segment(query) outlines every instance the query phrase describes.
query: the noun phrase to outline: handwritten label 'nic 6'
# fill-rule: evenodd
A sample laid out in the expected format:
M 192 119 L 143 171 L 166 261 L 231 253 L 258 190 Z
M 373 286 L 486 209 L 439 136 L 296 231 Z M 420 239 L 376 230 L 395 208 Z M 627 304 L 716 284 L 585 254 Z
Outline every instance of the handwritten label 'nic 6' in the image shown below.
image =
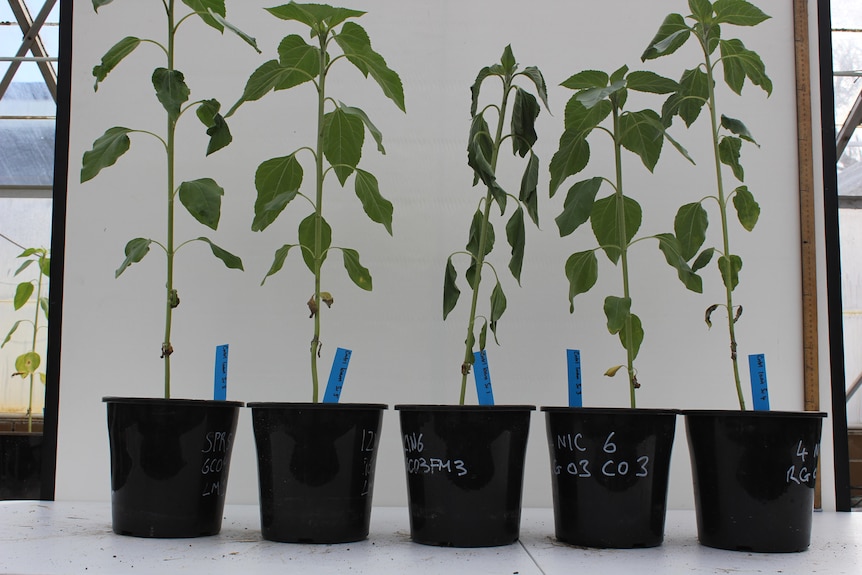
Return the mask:
M 606 438 L 597 457 L 592 457 L 587 447 L 583 446 L 584 438 L 583 433 L 575 433 L 557 434 L 556 439 L 555 452 L 559 454 L 569 452 L 575 455 L 575 460 L 568 462 L 560 462 L 555 458 L 553 464 L 553 472 L 557 475 L 564 474 L 579 478 L 588 478 L 597 475 L 608 477 L 626 476 L 645 477 L 649 476 L 649 456 L 642 455 L 631 461 L 625 458 L 618 458 L 613 455 L 619 450 L 614 438 L 615 432 L 611 431 Z

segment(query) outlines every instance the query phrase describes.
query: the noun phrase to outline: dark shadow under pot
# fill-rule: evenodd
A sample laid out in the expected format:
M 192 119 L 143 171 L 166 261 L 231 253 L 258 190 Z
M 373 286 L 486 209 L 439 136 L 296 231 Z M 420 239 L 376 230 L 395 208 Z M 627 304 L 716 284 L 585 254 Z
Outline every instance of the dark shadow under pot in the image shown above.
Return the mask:
M 105 397 L 111 456 L 112 522 L 114 532 L 124 535 L 169 538 L 193 537 L 217 534 L 221 528 L 231 455 L 241 402 L 165 399 Z
M 306 543 L 340 543 L 362 540 L 368 537 L 372 503 L 372 494 L 378 442 L 383 412 L 388 407 L 381 404 L 249 403 L 252 414 L 258 461 L 262 537 L 271 541 Z
M 431 545 L 462 547 L 484 547 L 511 544 L 518 540 L 519 534 L 525 454 L 531 414 L 535 406 L 444 406 L 398 405 L 404 445 L 411 535 L 413 542 Z

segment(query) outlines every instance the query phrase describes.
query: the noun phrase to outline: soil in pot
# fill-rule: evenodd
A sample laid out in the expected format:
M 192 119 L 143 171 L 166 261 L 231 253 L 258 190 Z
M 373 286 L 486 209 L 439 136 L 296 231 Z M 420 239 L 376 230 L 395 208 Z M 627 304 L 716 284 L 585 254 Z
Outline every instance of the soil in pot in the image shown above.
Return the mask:
M 231 454 L 241 403 L 224 401 L 146 399 L 105 397 L 111 454 L 111 478 L 113 530 L 118 534 L 145 537 L 175 538 L 204 536 L 217 534 L 221 528 Z
M 677 411 L 672 410 L 544 407 L 550 455 L 556 538 L 562 542 L 581 546 L 609 548 L 655 547 L 663 542 L 670 463 Z
M 519 534 L 525 454 L 532 406 L 440 406 L 398 405 L 405 455 L 411 535 L 413 542 L 430 545 L 462 547 L 484 547 L 511 544 L 518 540 Z
M 250 403 L 258 458 L 261 524 L 263 538 L 274 541 L 302 543 L 341 543 L 362 540 L 368 536 L 372 504 L 373 484 L 378 442 L 385 405 L 377 404 L 269 403 Z
M 810 540 L 816 473 L 819 457 L 823 412 L 684 411 L 691 461 L 699 539 L 703 545 L 724 549 L 761 552 L 792 552 L 807 550 Z

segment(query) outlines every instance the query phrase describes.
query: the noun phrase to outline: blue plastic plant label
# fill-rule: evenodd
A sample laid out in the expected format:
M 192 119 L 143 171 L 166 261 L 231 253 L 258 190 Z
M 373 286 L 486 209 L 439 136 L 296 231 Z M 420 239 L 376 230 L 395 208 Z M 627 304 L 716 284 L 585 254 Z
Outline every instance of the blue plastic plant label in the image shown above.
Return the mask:
M 569 407 L 583 407 L 582 396 L 582 386 L 581 363 L 580 350 L 568 349 L 567 354 L 568 393 Z
M 479 405 L 494 405 L 494 399 L 486 349 L 478 352 L 474 352 L 474 377 L 476 386 Z
M 766 369 L 765 354 L 753 354 L 749 356 L 749 363 L 753 404 L 753 409 L 757 411 L 770 411 Z
M 227 396 L 227 382 L 228 364 L 229 344 L 216 346 L 215 358 L 214 379 L 214 400 L 219 401 L 225 401 Z
M 352 351 L 344 348 L 337 348 L 324 396 L 323 403 L 338 403 L 343 387 L 352 353 Z

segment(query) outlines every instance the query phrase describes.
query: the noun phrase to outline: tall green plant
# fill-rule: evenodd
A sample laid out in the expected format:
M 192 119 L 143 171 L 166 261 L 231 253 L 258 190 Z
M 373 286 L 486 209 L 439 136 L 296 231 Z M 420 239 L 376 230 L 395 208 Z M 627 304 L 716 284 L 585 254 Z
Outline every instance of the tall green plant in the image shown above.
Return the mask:
M 702 60 L 694 68 L 683 71 L 678 89 L 669 98 L 662 109 L 666 124 L 676 115 L 690 128 L 705 107 L 709 118 L 711 142 L 713 148 L 716 194 L 682 206 L 675 219 L 675 229 L 681 245 L 683 258 L 687 261 L 694 259 L 693 268 L 704 267 L 718 253 L 717 266 L 725 291 L 725 302 L 707 307 L 704 320 L 711 327 L 711 314 L 721 306 L 726 309 L 730 354 L 739 406 L 745 410 L 745 403 L 738 366 L 736 324 L 742 314 L 743 306 L 734 304 L 733 293 L 738 284 L 744 260 L 731 250 L 729 206 L 731 200 L 742 229 L 753 231 L 760 214 L 760 207 L 752 192 L 744 184 L 728 191 L 725 185 L 724 170 L 728 169 L 741 185 L 744 180 L 744 170 L 740 162 L 740 153 L 744 141 L 757 145 L 751 133 L 740 120 L 719 114 L 716 93 L 716 76 L 720 66 L 726 86 L 740 96 L 746 79 L 770 95 L 773 87 L 760 56 L 745 47 L 741 40 L 722 38 L 723 25 L 754 27 L 770 17 L 754 5 L 744 0 L 689 0 L 690 15 L 686 16 L 674 13 L 667 16 L 642 56 L 643 61 L 674 53 L 692 38 L 700 49 Z M 720 244 L 699 251 L 706 240 L 708 217 L 704 204 L 714 201 L 720 217 Z
M 19 310 L 32 301 L 35 305 L 32 320 L 19 320 L 15 322 L 0 346 L 1 348 L 11 341 L 13 335 L 22 324 L 29 324 L 32 329 L 29 351 L 18 356 L 15 361 L 15 371 L 12 376 L 18 376 L 29 381 L 28 407 L 27 411 L 28 431 L 32 431 L 33 397 L 36 375 L 40 378 L 41 383 L 45 385 L 45 373 L 39 370 L 42 360 L 41 356 L 37 350 L 37 338 L 39 330 L 47 326 L 49 315 L 49 304 L 47 296 L 42 294 L 50 277 L 50 251 L 45 248 L 28 248 L 17 257 L 25 259 L 13 275 L 17 277 L 32 265 L 36 263 L 38 271 L 36 278 L 20 282 L 17 286 L 13 300 L 13 306 L 15 310 Z M 44 317 L 45 324 L 41 326 L 40 317 Z
M 225 21 L 225 0 L 181 0 L 191 11 L 182 14 L 177 11 L 175 0 L 161 0 L 166 18 L 166 35 L 164 41 L 128 36 L 116 43 L 102 58 L 100 64 L 94 67 L 95 91 L 121 61 L 143 44 L 150 44 L 159 48 L 165 58 L 165 65 L 154 68 L 151 78 L 156 97 L 166 112 L 166 127 L 163 135 L 147 130 L 113 126 L 95 141 L 92 149 L 84 154 L 81 172 L 81 183 L 94 178 L 101 170 L 114 164 L 130 147 L 129 135 L 135 133 L 150 136 L 162 144 L 166 159 L 166 212 L 167 226 L 165 242 L 140 237 L 132 239 L 125 246 L 125 258 L 114 274 L 117 278 L 132 264 L 140 262 L 154 245 L 162 249 L 166 256 L 165 308 L 164 337 L 161 346 L 161 356 L 164 360 L 164 397 L 171 397 L 171 356 L 174 350 L 171 340 L 173 311 L 181 302 L 174 284 L 174 260 L 178 251 L 191 242 L 205 242 L 213 254 L 231 269 L 243 269 L 241 259 L 202 236 L 177 244 L 175 237 L 175 205 L 177 198 L 195 220 L 213 230 L 218 228 L 224 191 L 212 178 L 201 178 L 176 184 L 177 153 L 176 130 L 179 119 L 192 108 L 210 136 L 206 154 L 211 154 L 227 146 L 232 139 L 228 126 L 220 112 L 220 103 L 214 99 L 189 101 L 190 91 L 183 73 L 175 67 L 176 39 L 181 26 L 197 16 L 207 25 L 222 33 L 226 29 L 236 34 L 257 50 L 255 40 Z M 92 0 L 95 11 L 113 0 Z M 128 104 L 139 105 L 136 98 Z
M 485 349 L 488 327 L 497 341 L 497 323 L 506 310 L 507 302 L 497 270 L 487 259 L 494 247 L 495 233 L 491 218 L 492 207 L 496 203 L 503 217 L 510 198 L 517 205 L 505 227 L 507 240 L 511 248 L 510 271 L 519 284 L 525 250 L 525 212 L 538 227 L 537 189 L 539 169 L 539 159 L 532 149 L 538 138 L 534 124 L 540 112 L 540 106 L 535 96 L 515 82 L 520 78 L 532 83 L 538 96 L 548 109 L 546 84 L 539 69 L 531 65 L 520 71 L 511 48 L 507 45 L 499 62 L 480 71 L 472 87 L 471 124 L 467 149 L 469 166 L 474 170 L 474 186 L 481 181 L 486 189 L 472 220 L 466 251 L 453 252 L 447 260 L 444 277 L 443 304 L 444 321 L 457 304 L 461 292 L 456 283 L 457 275 L 452 259 L 456 254 L 465 256 L 470 260 L 465 276 L 472 293 L 461 373 L 460 404 L 464 405 L 468 376 L 474 361 L 473 349 L 476 343 L 476 321 L 481 320 L 478 341 L 480 351 Z M 529 157 L 520 185 L 519 195 L 515 196 L 505 191 L 497 179 L 498 158 L 506 139 L 511 140 L 513 156 Z M 486 265 L 494 273 L 495 285 L 491 292 L 488 315 L 478 315 L 478 302 L 483 270 Z M 502 92 L 499 104 L 490 104 L 478 110 L 480 87 L 489 77 L 501 81 Z M 485 116 L 488 112 L 495 114 L 493 132 Z M 504 131 L 508 120 L 510 132 Z
M 565 272 L 569 281 L 570 312 L 574 312 L 574 297 L 590 290 L 598 280 L 597 251 L 602 250 L 610 261 L 620 269 L 622 294 L 606 296 L 603 306 L 609 333 L 618 335 L 626 354 L 626 363 L 609 368 L 605 375 L 613 376 L 624 367 L 628 376 L 631 406 L 636 407 L 636 389 L 640 387 L 635 361 L 644 338 L 644 330 L 640 318 L 633 312 L 632 279 L 630 273 L 630 249 L 637 243 L 647 239 L 655 239 L 668 264 L 677 270 L 679 278 L 689 290 L 702 292 L 702 280 L 683 258 L 679 242 L 673 234 L 665 233 L 636 238 L 642 219 L 642 206 L 624 189 L 623 148 L 635 153 L 650 172 L 655 168 L 666 139 L 690 161 L 687 152 L 667 133 L 658 113 L 650 108 L 632 112 L 625 108 L 630 91 L 665 94 L 678 90 L 677 82 L 648 71 L 629 71 L 626 65 L 611 73 L 593 70 L 582 71 L 568 78 L 561 85 L 576 92 L 567 103 L 560 145 L 550 164 L 550 192 L 551 198 L 567 178 L 584 170 L 590 161 L 590 136 L 595 132 L 608 136 L 612 145 L 615 171 L 612 177 L 597 176 L 575 183 L 568 191 L 562 213 L 555 219 L 561 236 L 567 236 L 589 220 L 598 245 L 594 248 L 572 254 L 566 262 Z M 595 199 L 604 184 L 610 185 L 610 195 Z
M 349 20 L 363 16 L 365 12 L 321 4 L 301 4 L 291 3 L 266 9 L 272 15 L 282 20 L 298 22 L 308 27 L 312 44 L 295 34 L 284 37 L 278 47 L 279 58 L 264 63 L 249 78 L 242 96 L 229 112 L 228 117 L 244 102 L 259 99 L 272 90 L 279 91 L 310 83 L 315 89 L 316 139 L 313 145 L 299 148 L 288 155 L 267 160 L 258 167 L 255 176 L 257 193 L 252 231 L 263 231 L 272 223 L 292 200 L 299 196 L 308 202 L 313 211 L 299 223 L 297 243 L 285 244 L 275 252 L 274 260 L 262 283 L 270 276 L 281 270 L 291 248 L 299 247 L 304 262 L 314 277 L 314 292 L 307 304 L 315 326 L 309 349 L 312 380 L 312 401 L 317 402 L 319 398 L 318 360 L 322 344 L 321 335 L 322 303 L 330 307 L 335 300 L 329 291 L 322 291 L 322 266 L 331 250 L 340 250 L 347 275 L 360 289 L 372 290 L 372 275 L 360 262 L 359 253 L 353 249 L 331 245 L 332 231 L 324 216 L 324 183 L 327 176 L 333 174 L 343 188 L 350 176 L 354 176 L 354 190 L 368 217 L 392 234 L 393 205 L 381 195 L 376 177 L 369 172 L 358 168 L 366 130 L 371 134 L 380 153 L 385 153 L 381 133 L 363 110 L 346 105 L 329 94 L 329 76 L 335 64 L 341 61 L 349 62 L 366 77 L 371 76 L 390 100 L 401 110 L 405 111 L 403 87 L 399 75 L 388 67 L 383 57 L 372 49 L 368 34 L 361 26 Z M 301 193 L 304 171 L 297 157 L 301 153 L 309 153 L 313 161 L 313 194 Z M 336 45 L 341 52 L 332 52 Z

